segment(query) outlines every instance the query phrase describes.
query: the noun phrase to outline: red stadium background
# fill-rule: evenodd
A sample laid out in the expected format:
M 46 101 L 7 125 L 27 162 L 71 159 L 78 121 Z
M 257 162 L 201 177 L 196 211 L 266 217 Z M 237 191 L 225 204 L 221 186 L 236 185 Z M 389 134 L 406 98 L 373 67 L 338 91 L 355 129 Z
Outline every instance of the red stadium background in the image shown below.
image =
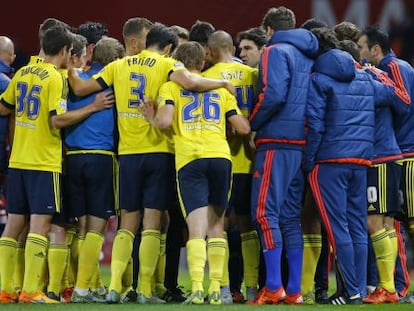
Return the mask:
M 122 40 L 121 31 L 124 21 L 131 17 L 144 16 L 153 21 L 159 21 L 169 25 L 177 24 L 188 28 L 198 19 L 211 22 L 216 28 L 225 30 L 235 35 L 240 31 L 260 24 L 263 16 L 270 7 L 282 5 L 289 7 L 296 13 L 298 26 L 309 17 L 316 16 L 321 17 L 328 22 L 331 26 L 343 20 L 349 20 L 363 27 L 369 24 L 378 23 L 385 27 L 396 27 L 407 23 L 410 19 L 410 13 L 414 0 L 344 0 L 340 1 L 324 0 L 264 0 L 258 1 L 254 0 L 198 1 L 189 0 L 173 1 L 137 1 L 130 0 L 110 1 L 76 0 L 67 1 L 45 0 L 38 1 L 9 1 L 3 5 L 0 20 L 0 34 L 9 36 L 16 44 L 20 62 L 24 64 L 26 56 L 37 54 L 39 47 L 37 33 L 39 25 L 46 17 L 56 17 L 75 27 L 87 21 L 95 21 L 103 23 L 109 28 L 109 35 Z
M 198 19 L 211 22 L 216 28 L 226 30 L 234 36 L 240 31 L 260 25 L 263 16 L 269 8 L 283 5 L 292 9 L 296 14 L 298 26 L 307 19 L 314 16 L 322 18 L 331 26 L 344 20 L 351 21 L 362 27 L 372 24 L 379 24 L 391 32 L 393 39 L 393 48 L 398 55 L 414 63 L 414 0 L 284 0 L 263 0 L 259 1 L 255 0 L 196 1 L 192 0 L 170 1 L 144 1 L 130 0 L 110 1 L 76 0 L 67 1 L 45 0 L 37 1 L 9 1 L 3 4 L 0 20 L 0 35 L 9 36 L 15 43 L 18 56 L 15 66 L 17 68 L 26 63 L 30 55 L 37 55 L 39 48 L 37 31 L 39 26 L 45 18 L 50 17 L 58 18 L 75 27 L 87 21 L 94 21 L 104 23 L 109 30 L 109 35 L 122 40 L 121 32 L 123 24 L 128 18 L 140 16 L 169 25 L 175 24 L 188 28 Z M 113 238 L 117 226 L 113 219 L 109 225 L 103 249 L 104 253 L 104 262 L 109 263 Z

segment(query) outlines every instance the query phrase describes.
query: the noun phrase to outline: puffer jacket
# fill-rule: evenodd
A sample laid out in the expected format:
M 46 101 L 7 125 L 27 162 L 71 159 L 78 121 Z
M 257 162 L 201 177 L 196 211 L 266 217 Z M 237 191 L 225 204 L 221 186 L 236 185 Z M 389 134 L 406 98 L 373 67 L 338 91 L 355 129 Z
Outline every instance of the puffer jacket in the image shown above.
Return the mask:
M 370 165 L 373 153 L 375 117 L 375 102 L 385 102 L 385 98 L 376 98 L 376 86 L 381 93 L 382 84 L 373 80 L 369 74 L 362 70 L 357 70 L 354 65 L 354 61 L 348 53 L 334 49 L 323 54 L 316 60 L 309 89 L 308 104 L 306 113 L 308 129 L 306 145 L 304 155 L 304 168 L 307 172 L 311 171 L 316 163 L 345 163 L 361 165 Z
M 302 149 L 305 142 L 305 128 L 304 124 L 307 99 L 307 93 L 310 80 L 309 75 L 318 52 L 319 45 L 316 37 L 310 32 L 304 29 L 292 29 L 294 30 L 279 31 L 275 32 L 263 54 L 259 66 L 259 88 L 261 92 L 258 100 L 251 114 L 250 119 L 252 130 L 256 131 L 255 142 L 257 147 L 265 149 L 274 148 Z

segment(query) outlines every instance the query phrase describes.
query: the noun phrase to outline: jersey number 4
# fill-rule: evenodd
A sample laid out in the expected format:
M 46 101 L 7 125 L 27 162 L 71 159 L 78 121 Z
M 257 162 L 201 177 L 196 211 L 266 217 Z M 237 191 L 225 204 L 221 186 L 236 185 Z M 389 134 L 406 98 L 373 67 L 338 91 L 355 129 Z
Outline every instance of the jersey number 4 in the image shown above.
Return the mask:
M 17 103 L 16 114 L 18 117 L 22 116 L 26 109 L 27 116 L 29 120 L 33 120 L 37 119 L 39 113 L 40 105 L 40 94 L 42 87 L 38 85 L 33 85 L 29 91 L 28 86 L 26 82 L 20 82 L 16 84 L 19 91 L 19 94 L 17 98 Z

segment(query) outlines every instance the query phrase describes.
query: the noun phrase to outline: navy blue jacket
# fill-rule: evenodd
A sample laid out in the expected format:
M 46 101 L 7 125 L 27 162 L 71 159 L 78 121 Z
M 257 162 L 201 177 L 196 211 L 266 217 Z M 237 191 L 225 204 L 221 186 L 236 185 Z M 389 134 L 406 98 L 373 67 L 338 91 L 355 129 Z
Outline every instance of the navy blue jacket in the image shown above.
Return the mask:
M 397 160 L 402 158 L 402 154 L 396 139 L 393 123 L 393 117 L 398 117 L 407 115 L 411 102 L 409 95 L 403 90 L 399 89 L 395 83 L 389 78 L 387 73 L 376 68 L 372 67 L 364 70 L 367 72 L 376 80 L 387 86 L 393 88 L 395 96 L 393 102 L 385 103 L 377 103 L 375 109 L 375 133 L 374 152 L 372 160 L 372 164 L 389 162 Z
M 263 54 L 259 66 L 259 86 L 257 90 L 261 90 L 258 101 L 251 114 L 250 119 L 252 131 L 256 131 L 255 141 L 257 148 L 274 148 L 276 143 L 278 148 L 301 149 L 305 143 L 305 125 L 304 125 L 308 86 L 310 81 L 309 76 L 314 62 L 313 58 L 317 56 L 319 46 L 316 37 L 310 32 L 304 29 L 295 29 L 275 32 Z
M 0 60 L 0 94 L 4 92 L 6 89 L 10 81 L 10 76 L 13 72 L 13 68 L 2 60 Z
M 399 88 L 409 95 L 412 102 L 414 99 L 414 69 L 406 62 L 395 57 L 394 53 L 391 52 L 382 59 L 378 67 L 389 74 L 390 78 L 394 81 Z M 409 111 L 404 115 L 396 116 L 394 119 L 394 125 L 396 138 L 402 153 L 404 157 L 414 157 L 414 108 L 411 104 Z
M 373 154 L 374 146 L 375 105 L 384 105 L 393 101 L 394 96 L 392 87 L 388 87 L 372 78 L 367 72 L 355 68 L 354 61 L 348 53 L 334 49 L 319 56 L 315 63 L 314 70 L 309 89 L 309 99 L 306 113 L 308 125 L 307 141 L 304 158 L 304 168 L 307 172 L 311 171 L 316 163 L 344 163 L 360 165 L 370 165 Z

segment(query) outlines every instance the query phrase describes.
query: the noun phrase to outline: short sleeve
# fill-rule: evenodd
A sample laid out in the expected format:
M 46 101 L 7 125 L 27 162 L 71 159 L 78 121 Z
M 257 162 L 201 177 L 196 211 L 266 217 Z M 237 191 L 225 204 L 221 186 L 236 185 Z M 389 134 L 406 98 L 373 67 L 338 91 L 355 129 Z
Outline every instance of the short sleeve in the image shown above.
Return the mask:
M 68 83 L 66 78 L 63 75 L 59 74 L 51 80 L 48 88 L 49 94 L 48 102 L 49 108 L 49 113 L 51 116 L 64 114 L 67 110 Z

